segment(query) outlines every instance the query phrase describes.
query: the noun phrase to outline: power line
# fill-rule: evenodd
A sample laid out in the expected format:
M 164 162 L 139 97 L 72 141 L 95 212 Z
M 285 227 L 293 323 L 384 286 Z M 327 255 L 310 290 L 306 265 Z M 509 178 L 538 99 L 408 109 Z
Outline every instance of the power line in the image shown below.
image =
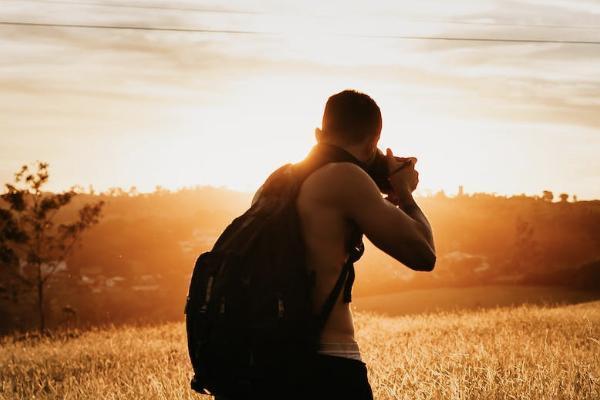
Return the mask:
M 418 35 L 414 36 L 410 35 L 350 35 L 355 36 L 378 39 L 388 39 L 411 40 L 425 40 L 448 41 L 460 41 L 483 42 L 514 43 L 548 44 L 570 44 L 593 45 L 600 45 L 600 41 L 571 40 L 549 39 L 526 39 L 494 38 L 459 37 L 459 36 L 452 37 L 442 36 L 424 36 Z
M 600 25 L 582 25 L 574 26 L 570 25 L 548 24 L 536 24 L 514 23 L 490 22 L 466 21 L 453 21 L 438 19 L 419 19 L 414 22 L 436 23 L 462 25 L 485 26 L 510 27 L 533 28 L 544 28 L 561 29 L 584 30 L 596 30 L 600 29 Z
M 25 1 L 43 4 L 55 4 L 74 5 L 85 6 L 125 8 L 140 9 L 159 10 L 185 11 L 198 12 L 213 13 L 236 14 L 266 15 L 268 14 L 259 11 L 239 10 L 221 9 L 215 8 L 193 7 L 172 7 L 153 5 L 130 4 L 118 3 L 83 2 L 60 0 L 46 0 L 42 1 L 38 0 L 25 0 Z
M 280 16 L 289 16 L 289 14 L 246 10 L 238 10 L 211 8 L 195 7 L 170 7 L 166 6 L 117 3 L 86 2 L 62 0 L 25 0 L 25 1 L 43 4 L 57 4 L 115 8 L 122 8 L 143 9 L 169 11 L 181 11 L 230 14 L 251 15 Z M 405 22 L 412 23 L 436 23 L 458 25 L 489 26 L 515 27 L 532 28 L 551 28 L 562 29 L 585 30 L 595 30 L 600 29 L 600 25 L 580 25 L 576 26 L 570 25 L 548 24 L 503 23 L 499 22 L 458 21 L 453 21 L 438 19 L 412 19 Z M 380 15 L 374 14 L 366 16 L 373 17 L 395 17 L 395 15 Z M 309 17 L 332 17 L 332 15 L 306 15 Z
M 284 35 L 284 32 L 257 31 L 247 30 L 228 30 L 224 29 L 192 28 L 156 27 L 114 25 L 65 24 L 57 23 L 45 23 L 13 21 L 0 21 L 0 25 L 4 25 L 30 27 L 50 27 L 65 28 L 88 29 L 102 29 L 125 30 L 178 32 L 199 33 L 215 33 L 232 34 L 255 35 Z M 414 40 L 447 41 L 457 41 L 511 43 L 554 44 L 600 45 L 600 41 L 572 40 L 544 39 L 477 38 L 473 37 L 462 37 L 414 35 L 375 35 L 353 34 L 336 34 L 334 35 L 366 38 L 381 39 Z
M 278 34 L 275 32 L 260 31 L 238 30 L 205 29 L 197 28 L 184 28 L 162 27 L 125 26 L 109 25 L 68 24 L 50 23 L 22 22 L 18 21 L 0 21 L 0 25 L 26 26 L 31 27 L 53 27 L 66 28 L 89 29 L 102 29 L 125 30 L 157 31 L 180 32 L 214 33 L 235 34 Z

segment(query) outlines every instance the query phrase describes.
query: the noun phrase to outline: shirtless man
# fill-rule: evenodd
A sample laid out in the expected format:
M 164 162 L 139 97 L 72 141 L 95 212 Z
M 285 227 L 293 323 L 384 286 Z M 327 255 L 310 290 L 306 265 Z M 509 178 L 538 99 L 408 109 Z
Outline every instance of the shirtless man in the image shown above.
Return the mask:
M 310 174 L 302 184 L 296 203 L 301 222 L 303 237 L 307 247 L 307 266 L 315 270 L 316 284 L 313 301 L 314 313 L 318 314 L 336 282 L 349 255 L 346 246 L 353 229 L 359 229 L 377 247 L 411 269 L 419 271 L 432 271 L 436 258 L 431 226 L 411 195 L 418 185 L 418 173 L 415 169 L 416 158 L 395 158 L 391 150 L 387 148 L 389 179 L 392 190 L 385 199 L 373 179 L 357 165 L 350 162 L 329 163 Z M 354 327 L 349 303 L 339 296 L 321 333 L 318 361 L 314 368 L 314 381 L 307 384 L 311 399 L 373 399 L 367 376 L 367 370 L 354 337 Z M 368 164 L 376 152 L 382 126 L 381 112 L 374 100 L 365 94 L 350 90 L 346 90 L 330 97 L 327 102 L 322 121 L 322 128 L 315 131 L 317 142 L 330 144 L 343 149 L 360 161 Z M 251 203 L 256 201 L 260 194 L 260 187 Z
M 308 252 L 308 265 L 316 270 L 316 287 L 314 301 L 315 313 L 319 310 L 333 287 L 348 256 L 345 246 L 352 227 L 350 221 L 359 228 L 374 245 L 411 269 L 421 271 L 431 271 L 434 267 L 436 259 L 431 227 L 425 216 L 415 202 L 412 195 L 418 183 L 418 172 L 414 169 L 416 158 L 407 158 L 400 162 L 394 158 L 391 150 L 387 148 L 388 169 L 395 172 L 389 178 L 393 191 L 385 199 L 369 175 L 357 165 L 347 162 L 330 163 L 313 172 L 303 183 L 296 203 Z M 367 372 L 354 337 L 354 330 L 350 306 L 339 297 L 322 332 L 319 354 L 319 364 L 315 368 L 317 379 L 314 389 L 329 391 L 333 398 L 346 399 L 373 399 L 367 376 Z M 323 115 L 322 128 L 316 130 L 316 141 L 332 144 L 342 148 L 361 161 L 368 162 L 376 150 L 382 126 L 381 114 L 378 106 L 368 95 L 352 91 L 344 91 L 329 98 Z M 397 170 L 405 162 L 405 167 Z

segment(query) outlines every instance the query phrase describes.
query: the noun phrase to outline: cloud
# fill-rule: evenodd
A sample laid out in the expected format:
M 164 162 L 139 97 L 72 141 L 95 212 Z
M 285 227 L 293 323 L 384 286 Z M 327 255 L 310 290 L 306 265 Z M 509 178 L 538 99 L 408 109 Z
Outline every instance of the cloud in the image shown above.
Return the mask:
M 584 130 L 599 134 L 600 51 L 598 46 L 546 44 L 542 45 L 468 42 L 412 41 L 363 37 L 372 33 L 521 38 L 594 38 L 595 30 L 497 25 L 488 24 L 597 25 L 596 7 L 584 1 L 421 1 L 333 2 L 240 2 L 228 3 L 227 9 L 255 11 L 260 14 L 230 14 L 173 11 L 14 2 L 3 8 L 3 19 L 76 23 L 199 27 L 283 32 L 275 35 L 239 35 L 206 33 L 147 32 L 126 30 L 0 27 L 0 113 L 0 131 L 11 136 L 11 158 L 18 161 L 28 157 L 33 147 L 41 159 L 49 148 L 59 155 L 77 152 L 74 142 L 86 145 L 91 141 L 115 158 L 114 148 L 137 148 L 150 140 L 157 153 L 177 129 L 220 136 L 243 128 L 247 122 L 258 128 L 264 123 L 290 124 L 286 106 L 317 113 L 329 91 L 351 86 L 371 92 L 387 106 L 386 121 L 424 120 L 423 127 L 436 121 L 484 121 L 490 126 L 496 123 L 560 125 L 564 132 Z M 164 2 L 165 7 L 222 8 L 221 2 Z M 256 104 L 249 104 L 256 96 L 274 115 L 255 115 L 263 110 Z M 294 120 L 294 129 L 304 129 L 313 114 Z M 240 113 L 238 120 L 221 121 L 233 112 Z M 506 135 L 522 135 L 526 130 L 506 130 Z M 583 152 L 582 165 L 593 157 Z M 185 142 L 173 151 L 191 147 Z

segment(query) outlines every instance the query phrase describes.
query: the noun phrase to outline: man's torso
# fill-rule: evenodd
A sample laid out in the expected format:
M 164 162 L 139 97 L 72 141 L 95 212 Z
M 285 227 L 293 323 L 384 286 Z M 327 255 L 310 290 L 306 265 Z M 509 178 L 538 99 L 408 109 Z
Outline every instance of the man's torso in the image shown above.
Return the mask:
M 335 198 L 329 189 L 332 179 L 336 179 L 336 163 L 330 163 L 313 172 L 302 184 L 296 203 L 300 219 L 307 250 L 307 260 L 308 268 L 316 271 L 316 284 L 313 301 L 313 309 L 315 313 L 319 312 L 340 274 L 342 267 L 348 256 L 346 245 L 352 232 L 352 222 L 345 217 L 340 209 L 335 205 Z M 354 342 L 354 330 L 350 304 L 343 301 L 343 296 L 339 296 L 322 332 L 321 342 L 340 343 Z

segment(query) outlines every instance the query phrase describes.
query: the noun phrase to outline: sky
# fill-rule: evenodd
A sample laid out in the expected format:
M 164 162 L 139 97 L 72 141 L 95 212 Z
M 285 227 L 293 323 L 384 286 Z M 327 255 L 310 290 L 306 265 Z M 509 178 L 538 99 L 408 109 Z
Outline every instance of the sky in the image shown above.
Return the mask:
M 600 45 L 582 44 L 420 40 L 403 40 L 399 36 L 587 41 L 600 41 L 600 1 L 580 0 L 454 0 L 331 2 L 312 1 L 46 0 L 0 0 L 0 22 L 196 29 L 202 32 L 95 29 L 0 24 L 0 182 L 8 182 L 21 165 L 39 160 L 50 162 L 50 190 L 62 190 L 75 184 L 102 190 L 116 186 L 150 192 L 158 185 L 173 189 L 185 186 L 212 185 L 253 192 L 278 165 L 301 160 L 315 143 L 314 129 L 320 125 L 324 105 L 329 95 L 350 88 L 365 92 L 376 100 L 384 114 L 380 148 L 391 147 L 397 155 L 417 156 L 421 195 L 443 190 L 452 195 L 461 184 L 467 193 L 540 194 L 544 190 L 574 194 L 580 199 L 600 199 Z

